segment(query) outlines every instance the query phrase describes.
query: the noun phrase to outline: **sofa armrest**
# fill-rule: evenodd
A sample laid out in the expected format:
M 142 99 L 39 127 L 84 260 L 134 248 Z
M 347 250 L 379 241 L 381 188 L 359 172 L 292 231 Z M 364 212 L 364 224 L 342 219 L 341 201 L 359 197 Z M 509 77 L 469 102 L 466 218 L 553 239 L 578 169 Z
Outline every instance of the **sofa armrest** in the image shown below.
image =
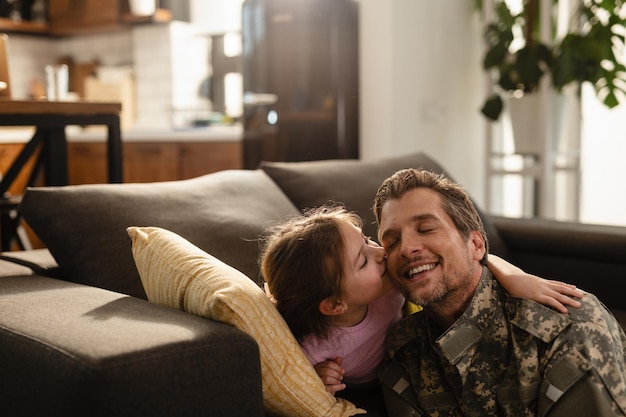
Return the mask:
M 511 253 L 512 261 L 526 271 L 546 278 L 555 279 L 574 284 L 582 289 L 593 293 L 612 310 L 626 310 L 626 234 L 626 227 L 594 225 L 535 219 L 519 219 L 491 216 L 493 223 Z
M 3 397 L 2 408 L 6 415 L 118 416 L 193 416 L 202 415 L 263 416 L 260 365 L 258 347 L 252 338 L 231 326 L 152 304 L 140 299 L 101 289 L 34 275 L 0 277 L 0 391 Z

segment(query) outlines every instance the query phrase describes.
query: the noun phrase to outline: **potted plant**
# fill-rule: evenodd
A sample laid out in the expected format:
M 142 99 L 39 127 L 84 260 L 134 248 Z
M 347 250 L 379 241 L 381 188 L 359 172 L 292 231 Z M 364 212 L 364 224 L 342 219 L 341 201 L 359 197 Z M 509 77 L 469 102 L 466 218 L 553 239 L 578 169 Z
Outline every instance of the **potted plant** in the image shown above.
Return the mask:
M 505 0 L 492 0 L 495 19 L 486 24 L 484 35 L 487 47 L 483 62 L 483 68 L 491 74 L 494 84 L 493 93 L 487 98 L 480 112 L 491 120 L 498 120 L 504 106 L 503 97 L 517 97 L 538 91 L 543 76 L 550 77 L 550 86 L 558 92 L 571 83 L 591 82 L 598 96 L 608 108 L 613 108 L 619 104 L 619 96 L 624 93 L 626 86 L 626 68 L 614 51 L 624 47 L 624 28 L 626 21 L 623 17 L 624 0 L 581 0 L 574 17 L 575 23 L 565 36 L 558 38 L 554 34 L 549 44 L 539 38 L 540 0 L 523 0 L 519 13 L 512 13 Z M 515 33 L 521 33 L 523 40 L 517 49 L 512 48 L 517 40 Z M 559 0 L 548 0 L 552 3 L 551 12 L 555 13 Z M 478 0 L 481 10 L 484 5 Z

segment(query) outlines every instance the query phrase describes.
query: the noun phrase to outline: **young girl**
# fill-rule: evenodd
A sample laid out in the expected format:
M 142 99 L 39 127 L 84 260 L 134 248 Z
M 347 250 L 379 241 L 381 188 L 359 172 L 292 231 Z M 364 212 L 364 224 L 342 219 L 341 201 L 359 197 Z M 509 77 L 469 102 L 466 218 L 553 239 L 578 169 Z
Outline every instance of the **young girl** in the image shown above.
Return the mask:
M 405 299 L 392 285 L 386 271 L 385 250 L 362 233 L 362 219 L 341 206 L 323 206 L 306 212 L 304 216 L 288 220 L 268 232 L 261 258 L 261 271 L 266 283 L 266 290 L 330 392 L 334 394 L 346 388 L 367 387 L 377 382 L 377 368 L 386 356 L 385 338 L 389 328 L 401 318 Z M 566 306 L 578 307 L 581 303 L 567 296 L 582 297 L 581 293 L 573 286 L 523 273 L 520 269 L 495 256 L 489 255 L 489 268 L 509 293 L 515 296 L 528 298 L 555 308 L 562 312 L 567 312 Z

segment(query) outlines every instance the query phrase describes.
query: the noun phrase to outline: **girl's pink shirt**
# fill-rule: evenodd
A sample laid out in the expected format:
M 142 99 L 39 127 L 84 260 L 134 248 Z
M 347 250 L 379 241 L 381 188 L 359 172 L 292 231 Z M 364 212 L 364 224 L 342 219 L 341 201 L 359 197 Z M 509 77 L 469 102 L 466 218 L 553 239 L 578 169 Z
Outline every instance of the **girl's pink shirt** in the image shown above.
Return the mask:
M 350 327 L 334 327 L 326 340 L 311 336 L 306 337 L 301 345 L 306 356 L 313 365 L 339 357 L 343 358 L 342 366 L 345 370 L 343 382 L 349 385 L 368 383 L 376 380 L 378 367 L 386 356 L 386 335 L 391 326 L 402 318 L 402 307 L 404 303 L 404 297 L 397 290 L 393 289 L 386 294 L 369 305 L 366 317 L 357 325 Z

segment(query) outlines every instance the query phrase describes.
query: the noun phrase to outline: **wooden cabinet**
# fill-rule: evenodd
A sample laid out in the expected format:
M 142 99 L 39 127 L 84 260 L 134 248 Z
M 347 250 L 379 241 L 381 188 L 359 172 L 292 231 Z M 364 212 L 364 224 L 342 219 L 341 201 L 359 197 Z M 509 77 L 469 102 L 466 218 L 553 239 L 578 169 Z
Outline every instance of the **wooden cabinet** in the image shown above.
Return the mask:
M 49 30 L 51 34 L 65 35 L 115 29 L 120 27 L 121 23 L 121 0 L 49 0 L 48 5 Z
M 180 179 L 186 179 L 195 177 L 213 172 L 229 169 L 238 169 L 242 168 L 242 146 L 241 142 L 183 142 L 179 144 L 179 168 L 178 175 Z
M 68 155 L 68 176 L 70 184 L 90 184 L 105 183 L 108 181 L 107 170 L 107 148 L 105 143 L 98 142 L 96 143 L 80 143 L 70 142 L 67 147 Z
M 178 144 L 174 143 L 128 143 L 124 145 L 123 156 L 124 182 L 140 182 L 163 181 L 178 179 Z
M 4 174 L 7 171 L 19 154 L 24 146 L 25 145 L 21 143 L 0 144 L 0 175 Z M 29 178 L 32 172 L 37 152 L 26 164 L 23 170 L 19 174 L 9 189 L 7 194 L 14 195 L 22 195 L 28 184 Z
M 123 147 L 123 158 L 124 182 L 147 182 L 177 180 L 191 178 L 221 170 L 242 168 L 241 141 L 211 141 L 209 142 L 124 142 Z M 69 180 L 72 184 L 107 183 L 106 156 L 106 144 L 98 142 L 69 142 L 68 147 L 68 160 Z
M 136 24 L 155 23 L 165 23 L 172 20 L 172 14 L 170 10 L 160 8 L 151 16 L 135 16 L 130 14 L 128 0 L 47 0 L 48 12 L 48 22 L 20 21 L 15 21 L 8 18 L 0 18 L 0 31 L 11 33 L 54 35 L 76 35 L 111 31 L 129 27 Z

